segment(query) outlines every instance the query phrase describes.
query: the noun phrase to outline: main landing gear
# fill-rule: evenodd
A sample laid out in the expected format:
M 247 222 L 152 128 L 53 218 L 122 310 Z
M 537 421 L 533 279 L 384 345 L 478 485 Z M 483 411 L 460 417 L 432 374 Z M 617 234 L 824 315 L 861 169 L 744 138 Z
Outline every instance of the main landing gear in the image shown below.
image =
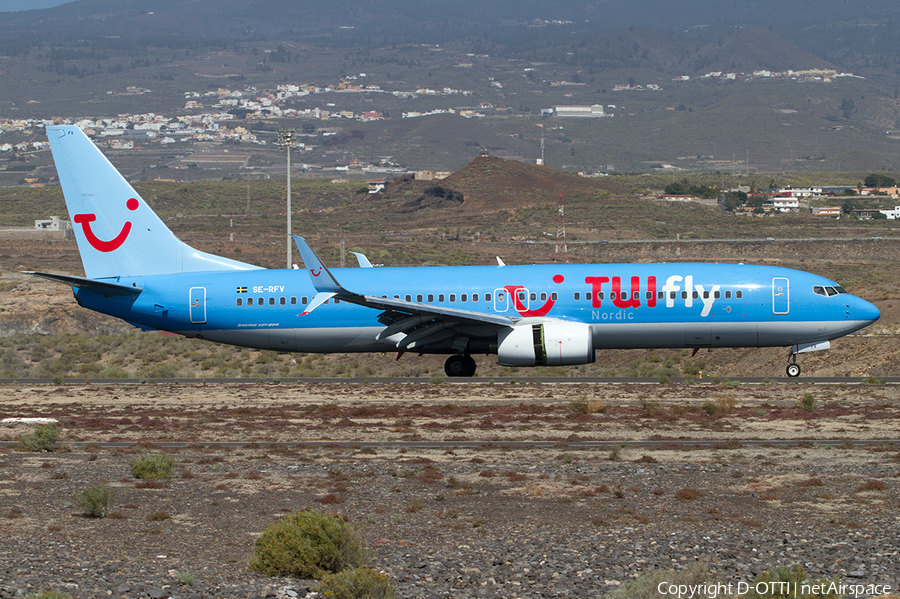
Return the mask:
M 792 351 L 790 355 L 789 362 L 786 368 L 786 373 L 788 377 L 795 378 L 799 376 L 801 372 L 801 368 L 796 362 L 796 353 L 794 353 L 792 347 Z
M 475 373 L 477 367 L 475 360 L 468 355 L 452 355 L 446 360 L 444 370 L 448 377 L 472 377 Z

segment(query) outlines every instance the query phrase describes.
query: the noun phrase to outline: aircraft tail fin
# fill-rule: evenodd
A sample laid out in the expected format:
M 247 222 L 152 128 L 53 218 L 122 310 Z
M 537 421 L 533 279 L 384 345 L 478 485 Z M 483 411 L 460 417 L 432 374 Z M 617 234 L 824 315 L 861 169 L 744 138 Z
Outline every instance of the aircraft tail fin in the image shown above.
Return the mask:
M 48 126 L 46 131 L 73 227 L 86 276 L 91 279 L 223 270 L 251 270 L 259 267 L 196 250 L 179 240 L 87 136 L 75 126 Z

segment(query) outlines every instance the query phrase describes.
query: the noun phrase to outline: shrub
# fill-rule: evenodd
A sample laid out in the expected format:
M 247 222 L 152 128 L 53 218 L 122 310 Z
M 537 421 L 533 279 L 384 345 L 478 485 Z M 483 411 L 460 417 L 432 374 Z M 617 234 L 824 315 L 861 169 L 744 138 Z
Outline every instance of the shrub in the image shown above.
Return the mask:
M 97 518 L 102 518 L 107 515 L 109 504 L 113 496 L 113 491 L 104 485 L 100 485 L 86 488 L 75 494 L 75 502 L 85 510 L 86 515 Z
M 171 456 L 161 453 L 146 453 L 131 459 L 131 473 L 134 478 L 143 479 L 167 479 L 172 477 L 175 461 Z
M 25 595 L 25 599 L 73 599 L 71 594 L 55 589 L 54 590 L 44 591 L 34 591 Z
M 188 586 L 192 586 L 196 580 L 196 576 L 192 573 L 188 571 L 176 571 L 175 574 L 177 581 L 182 585 Z
M 750 585 L 750 589 L 748 593 L 741 595 L 741 599 L 840 599 L 841 593 L 828 591 L 836 591 L 839 586 L 837 579 L 818 579 L 814 581 L 808 581 L 805 569 L 797 564 L 789 566 L 777 566 L 772 572 L 764 571 L 759 574 Z M 808 592 L 814 589 L 822 592 Z M 787 584 L 771 584 L 773 583 L 789 583 Z M 830 588 L 833 583 L 834 589 Z
M 59 425 L 54 422 L 35 426 L 30 433 L 24 436 L 20 440 L 20 446 L 24 451 L 35 452 L 51 452 L 56 449 L 56 445 L 59 435 Z
M 590 414 L 605 413 L 606 409 L 605 403 L 601 400 L 593 400 L 583 397 L 570 402 L 569 407 L 570 411 L 577 414 Z
M 368 553 L 360 531 L 336 515 L 326 515 L 313 510 L 306 510 L 289 514 L 279 519 L 269 526 L 256 541 L 249 565 L 252 569 L 268 575 L 290 575 L 321 578 L 329 573 L 336 573 L 348 567 L 359 567 L 365 565 L 368 559 Z
M 313 589 L 325 598 L 332 599 L 392 599 L 396 596 L 394 583 L 384 574 L 367 567 L 360 567 L 343 571 L 325 578 Z
M 668 585 L 688 585 L 693 586 L 706 583 L 711 584 L 705 564 L 698 562 L 686 570 L 662 570 L 656 569 L 645 572 L 635 579 L 627 583 L 612 593 L 612 597 L 616 599 L 656 599 L 660 598 L 659 586 L 662 582 Z
M 701 490 L 694 488 L 683 488 L 676 491 L 675 495 L 676 499 L 684 501 L 692 501 L 697 499 L 706 494 Z
M 815 409 L 816 403 L 815 399 L 811 393 L 805 393 L 798 403 L 799 407 L 804 410 L 808 412 L 813 412 Z

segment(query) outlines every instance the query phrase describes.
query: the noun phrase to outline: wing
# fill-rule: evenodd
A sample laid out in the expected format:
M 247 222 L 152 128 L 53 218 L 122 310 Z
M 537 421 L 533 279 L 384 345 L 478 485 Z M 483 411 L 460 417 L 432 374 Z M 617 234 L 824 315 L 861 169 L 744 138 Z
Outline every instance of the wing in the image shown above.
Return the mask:
M 293 236 L 305 266 L 317 293 L 303 314 L 307 314 L 332 297 L 350 303 L 382 311 L 377 320 L 386 326 L 375 338 L 396 346 L 400 350 L 417 349 L 455 337 L 494 337 L 499 329 L 514 327 L 519 318 L 406 301 L 356 293 L 345 289 L 337 280 L 302 237 Z

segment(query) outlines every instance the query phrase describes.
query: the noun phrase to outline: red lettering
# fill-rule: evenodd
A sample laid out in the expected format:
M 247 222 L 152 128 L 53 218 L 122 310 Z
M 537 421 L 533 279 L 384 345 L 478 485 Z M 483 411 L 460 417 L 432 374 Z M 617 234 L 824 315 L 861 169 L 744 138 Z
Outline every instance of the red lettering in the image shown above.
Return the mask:
M 657 297 L 656 276 L 648 276 L 648 294 L 647 307 L 656 307 Z
M 640 280 L 638 276 L 631 276 L 631 295 L 630 299 L 626 300 L 621 299 L 621 277 L 612 277 L 612 300 L 614 305 L 619 308 L 636 308 L 640 307 Z
M 610 281 L 609 277 L 586 277 L 584 281 L 592 286 L 592 305 L 595 309 L 601 307 L 601 285 Z M 617 281 L 618 277 L 616 277 Z

